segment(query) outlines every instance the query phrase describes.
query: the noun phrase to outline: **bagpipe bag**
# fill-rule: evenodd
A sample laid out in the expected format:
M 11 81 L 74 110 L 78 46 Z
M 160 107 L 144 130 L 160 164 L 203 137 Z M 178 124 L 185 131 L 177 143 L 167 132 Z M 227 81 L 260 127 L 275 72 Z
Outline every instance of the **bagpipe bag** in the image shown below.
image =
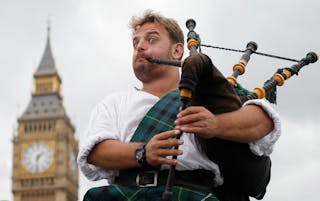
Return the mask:
M 270 180 L 271 161 L 269 156 L 258 156 L 252 153 L 247 143 L 241 143 L 217 138 L 205 139 L 198 137 L 198 140 L 202 148 L 207 155 L 209 159 L 218 164 L 224 180 L 222 190 L 233 192 L 240 192 L 258 199 L 262 199 L 266 191 L 266 188 Z M 242 103 L 234 88 L 217 68 L 213 64 L 210 58 L 203 54 L 199 53 L 186 58 L 183 64 L 180 84 L 179 89 L 187 88 L 193 92 L 191 103 L 190 105 L 197 106 L 203 106 L 214 114 L 218 114 L 235 111 L 241 107 Z

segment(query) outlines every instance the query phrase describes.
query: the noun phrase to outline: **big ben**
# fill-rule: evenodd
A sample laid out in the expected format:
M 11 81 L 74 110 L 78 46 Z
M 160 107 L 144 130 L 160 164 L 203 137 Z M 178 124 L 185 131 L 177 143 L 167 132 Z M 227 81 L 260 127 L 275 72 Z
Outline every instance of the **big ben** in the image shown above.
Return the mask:
M 50 27 L 48 27 L 48 34 L 44 52 L 36 71 L 33 76 L 34 80 L 34 89 L 31 95 L 31 99 L 27 107 L 23 113 L 18 119 L 18 133 L 13 139 L 13 162 L 12 189 L 14 201 L 78 201 L 78 168 L 76 162 L 76 157 L 78 150 L 78 142 L 74 135 L 75 129 L 70 120 L 63 105 L 63 98 L 61 94 L 61 88 L 62 80 L 58 73 L 52 53 L 50 42 Z

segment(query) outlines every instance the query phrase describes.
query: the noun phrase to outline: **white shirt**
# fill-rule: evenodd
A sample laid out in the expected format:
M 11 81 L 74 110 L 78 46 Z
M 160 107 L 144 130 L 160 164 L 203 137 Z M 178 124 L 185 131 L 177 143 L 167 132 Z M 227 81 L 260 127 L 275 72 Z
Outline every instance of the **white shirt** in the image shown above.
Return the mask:
M 132 91 L 115 93 L 105 97 L 93 110 L 91 116 L 87 130 L 80 142 L 80 146 L 78 158 L 78 163 L 81 170 L 88 179 L 93 180 L 107 179 L 110 184 L 118 174 L 118 170 L 107 170 L 88 163 L 87 158 L 92 148 L 98 143 L 107 139 L 115 139 L 124 142 L 130 142 L 131 139 L 139 123 L 149 110 L 159 99 L 158 97 L 143 91 L 133 90 Z M 182 155 L 178 156 L 178 163 L 176 167 L 177 170 L 187 170 L 202 169 L 211 170 L 216 176 L 216 182 L 221 185 L 223 181 L 218 165 L 208 159 L 204 152 L 199 150 L 193 134 L 183 134 L 180 138 L 184 140 L 184 144 L 178 147 L 183 151 Z M 257 155 L 267 155 L 271 154 L 274 145 L 281 133 L 281 125 L 279 116 L 267 101 L 259 99 L 247 101 L 244 105 L 251 104 L 255 104 L 260 106 L 264 109 L 274 122 L 274 129 L 267 135 L 263 138 L 253 143 L 249 143 L 251 151 Z M 166 169 L 169 167 L 163 164 L 162 168 Z

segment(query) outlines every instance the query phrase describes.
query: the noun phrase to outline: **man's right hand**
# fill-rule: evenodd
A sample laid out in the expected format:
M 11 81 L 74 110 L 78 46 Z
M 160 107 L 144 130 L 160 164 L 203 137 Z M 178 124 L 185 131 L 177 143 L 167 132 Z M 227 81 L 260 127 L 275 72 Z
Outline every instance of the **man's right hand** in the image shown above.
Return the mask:
M 172 131 L 167 131 L 156 135 L 147 143 L 146 148 L 146 159 L 149 165 L 154 166 L 156 166 L 164 164 L 170 165 L 174 165 L 178 164 L 176 159 L 172 159 L 172 157 L 167 157 L 170 156 L 177 156 L 183 154 L 182 150 L 178 150 L 172 149 L 172 147 L 181 145 L 183 144 L 183 140 L 179 139 L 179 140 L 175 138 L 180 134 L 180 130 L 170 130 Z

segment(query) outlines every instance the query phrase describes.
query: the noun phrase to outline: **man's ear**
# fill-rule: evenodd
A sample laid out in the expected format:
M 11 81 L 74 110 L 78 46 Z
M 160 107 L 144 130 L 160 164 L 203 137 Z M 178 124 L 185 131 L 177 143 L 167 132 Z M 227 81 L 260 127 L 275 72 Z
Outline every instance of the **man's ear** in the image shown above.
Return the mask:
M 173 44 L 172 47 L 172 53 L 171 51 L 173 59 L 178 60 L 182 58 L 184 50 L 184 44 L 182 43 L 175 43 L 177 44 Z

